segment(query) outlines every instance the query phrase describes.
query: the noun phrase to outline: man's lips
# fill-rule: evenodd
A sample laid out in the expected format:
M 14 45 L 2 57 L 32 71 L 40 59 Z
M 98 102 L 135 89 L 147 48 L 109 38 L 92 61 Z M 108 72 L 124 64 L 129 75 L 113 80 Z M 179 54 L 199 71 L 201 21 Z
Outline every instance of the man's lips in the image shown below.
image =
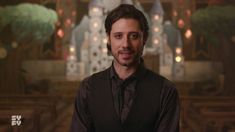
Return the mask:
M 132 56 L 133 52 L 129 51 L 120 51 L 119 54 L 123 59 L 130 59 Z

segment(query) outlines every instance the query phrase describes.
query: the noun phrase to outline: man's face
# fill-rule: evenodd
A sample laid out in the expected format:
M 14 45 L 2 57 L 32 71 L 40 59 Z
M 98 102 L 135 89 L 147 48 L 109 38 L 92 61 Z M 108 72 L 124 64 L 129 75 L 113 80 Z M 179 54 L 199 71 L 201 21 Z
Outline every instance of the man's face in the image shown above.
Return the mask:
M 144 45 L 143 37 L 143 33 L 140 29 L 140 27 L 138 21 L 134 19 L 125 19 L 124 18 L 117 20 L 112 26 L 111 31 L 108 37 L 109 39 L 109 44 L 111 44 L 111 52 L 114 57 L 114 63 L 119 65 L 124 66 L 130 67 L 133 66 L 138 63 L 139 60 L 142 54 Z

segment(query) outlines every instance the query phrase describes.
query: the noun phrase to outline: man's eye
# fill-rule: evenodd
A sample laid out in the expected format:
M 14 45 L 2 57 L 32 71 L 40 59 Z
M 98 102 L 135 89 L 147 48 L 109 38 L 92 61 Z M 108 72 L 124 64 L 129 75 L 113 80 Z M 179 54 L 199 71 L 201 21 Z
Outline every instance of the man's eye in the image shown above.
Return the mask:
M 134 33 L 130 34 L 129 38 L 132 39 L 138 39 L 139 38 L 139 34 L 137 33 Z
M 113 36 L 117 39 L 121 39 L 122 37 L 122 35 L 121 34 L 117 34 Z

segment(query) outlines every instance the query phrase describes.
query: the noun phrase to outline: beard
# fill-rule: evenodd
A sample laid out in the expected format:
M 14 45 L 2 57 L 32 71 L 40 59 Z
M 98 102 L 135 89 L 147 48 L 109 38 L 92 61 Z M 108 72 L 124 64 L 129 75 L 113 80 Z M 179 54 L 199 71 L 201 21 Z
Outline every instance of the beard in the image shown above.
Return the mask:
M 140 50 L 136 51 L 132 50 L 131 48 L 127 48 L 120 50 L 115 54 L 113 53 L 115 52 L 111 52 L 113 57 L 114 57 L 114 61 L 120 65 L 123 66 L 127 67 L 131 67 L 137 65 L 140 61 L 140 59 L 142 55 L 143 51 L 143 46 Z M 126 56 L 124 55 L 127 54 Z

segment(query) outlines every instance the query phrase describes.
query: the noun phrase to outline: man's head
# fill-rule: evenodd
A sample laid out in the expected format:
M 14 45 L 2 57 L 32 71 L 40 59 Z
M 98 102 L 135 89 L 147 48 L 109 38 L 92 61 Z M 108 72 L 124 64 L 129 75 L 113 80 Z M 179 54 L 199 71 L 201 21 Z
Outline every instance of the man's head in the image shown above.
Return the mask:
M 129 66 L 133 65 L 138 61 L 142 54 L 144 45 L 148 37 L 148 31 L 149 29 L 147 21 L 143 13 L 137 9 L 133 6 L 132 5 L 122 4 L 110 12 L 107 17 L 105 21 L 105 27 L 108 38 L 108 48 L 114 57 L 114 62 L 116 62 L 124 66 Z
M 107 35 L 109 35 L 111 31 L 113 23 L 122 18 L 126 18 L 133 19 L 137 20 L 140 26 L 141 30 L 143 33 L 144 41 L 146 41 L 148 37 L 148 33 L 149 29 L 148 23 L 146 18 L 142 12 L 134 7 L 133 5 L 126 4 L 122 4 L 110 12 L 106 18 L 105 23 L 105 27 Z

